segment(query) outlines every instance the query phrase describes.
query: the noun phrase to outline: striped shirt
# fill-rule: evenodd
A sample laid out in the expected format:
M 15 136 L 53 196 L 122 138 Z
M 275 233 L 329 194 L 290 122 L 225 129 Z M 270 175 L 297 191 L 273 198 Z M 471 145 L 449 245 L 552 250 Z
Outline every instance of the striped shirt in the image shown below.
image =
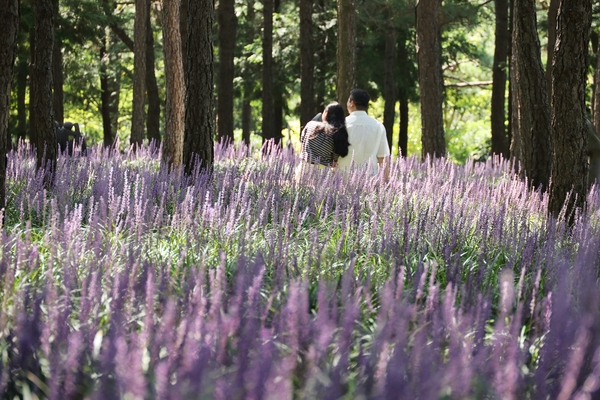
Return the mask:
M 301 152 L 300 156 L 302 160 L 312 164 L 319 164 L 327 166 L 331 166 L 332 163 L 338 160 L 338 155 L 334 153 L 334 143 L 332 135 L 326 133 L 325 127 L 324 123 L 316 121 L 310 121 L 304 128 L 301 135 Z

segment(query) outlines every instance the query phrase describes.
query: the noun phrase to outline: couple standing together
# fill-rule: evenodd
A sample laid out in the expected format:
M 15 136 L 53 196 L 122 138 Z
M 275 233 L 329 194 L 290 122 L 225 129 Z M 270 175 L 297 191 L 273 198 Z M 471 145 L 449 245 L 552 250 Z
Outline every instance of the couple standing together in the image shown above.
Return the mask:
M 353 89 L 347 101 L 348 116 L 346 118 L 342 106 L 336 102 L 331 103 L 325 107 L 323 113 L 318 115 L 304 127 L 301 136 L 301 152 L 300 156 L 303 162 L 303 169 L 308 164 L 312 164 L 322 168 L 333 168 L 337 170 L 346 171 L 353 167 L 368 168 L 371 175 L 375 175 L 383 166 L 385 160 L 390 154 L 385 127 L 378 121 L 367 114 L 370 98 L 368 93 L 361 89 Z

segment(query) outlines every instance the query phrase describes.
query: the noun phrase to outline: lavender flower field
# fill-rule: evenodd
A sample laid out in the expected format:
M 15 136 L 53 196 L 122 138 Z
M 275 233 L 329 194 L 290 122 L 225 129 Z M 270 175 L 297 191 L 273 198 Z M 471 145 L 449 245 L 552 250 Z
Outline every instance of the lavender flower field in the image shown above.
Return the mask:
M 50 192 L 44 189 L 42 173 L 36 172 L 34 154 L 22 147 L 8 157 L 7 206 L 1 239 L 0 288 L 0 390 L 6 399 L 504 399 L 588 399 L 600 397 L 600 195 L 596 186 L 590 191 L 586 216 L 577 216 L 572 227 L 546 217 L 548 195 L 530 191 L 512 172 L 509 164 L 498 160 L 461 166 L 442 160 L 424 164 L 415 158 L 394 160 L 389 182 L 373 180 L 358 171 L 349 176 L 314 170 L 298 182 L 293 178 L 298 159 L 288 150 L 258 158 L 247 150 L 217 147 L 213 179 L 199 173 L 190 178 L 161 166 L 159 150 L 151 148 L 125 154 L 94 148 L 87 157 L 59 157 L 57 185 Z

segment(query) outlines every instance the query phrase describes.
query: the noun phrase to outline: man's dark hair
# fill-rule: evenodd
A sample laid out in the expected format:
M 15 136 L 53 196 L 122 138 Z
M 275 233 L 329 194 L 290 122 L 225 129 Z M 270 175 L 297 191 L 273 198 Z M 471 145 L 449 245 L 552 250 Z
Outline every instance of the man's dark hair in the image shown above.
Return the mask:
M 354 103 L 357 109 L 360 110 L 366 111 L 368 109 L 370 98 L 369 94 L 364 90 L 360 89 L 355 89 L 350 92 L 350 98 Z

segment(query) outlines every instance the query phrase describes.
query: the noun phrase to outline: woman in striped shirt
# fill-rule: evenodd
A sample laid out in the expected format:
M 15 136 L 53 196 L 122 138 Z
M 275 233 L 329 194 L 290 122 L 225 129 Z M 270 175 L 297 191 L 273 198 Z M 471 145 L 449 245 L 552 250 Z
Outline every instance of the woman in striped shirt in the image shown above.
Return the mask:
M 310 121 L 304 128 L 301 135 L 301 152 L 300 157 L 305 163 L 318 165 L 322 168 L 331 167 L 335 167 L 338 158 L 347 156 L 348 152 L 348 134 L 345 125 L 345 115 L 342 106 L 336 102 L 331 102 L 325 109 L 322 114 L 322 121 Z

